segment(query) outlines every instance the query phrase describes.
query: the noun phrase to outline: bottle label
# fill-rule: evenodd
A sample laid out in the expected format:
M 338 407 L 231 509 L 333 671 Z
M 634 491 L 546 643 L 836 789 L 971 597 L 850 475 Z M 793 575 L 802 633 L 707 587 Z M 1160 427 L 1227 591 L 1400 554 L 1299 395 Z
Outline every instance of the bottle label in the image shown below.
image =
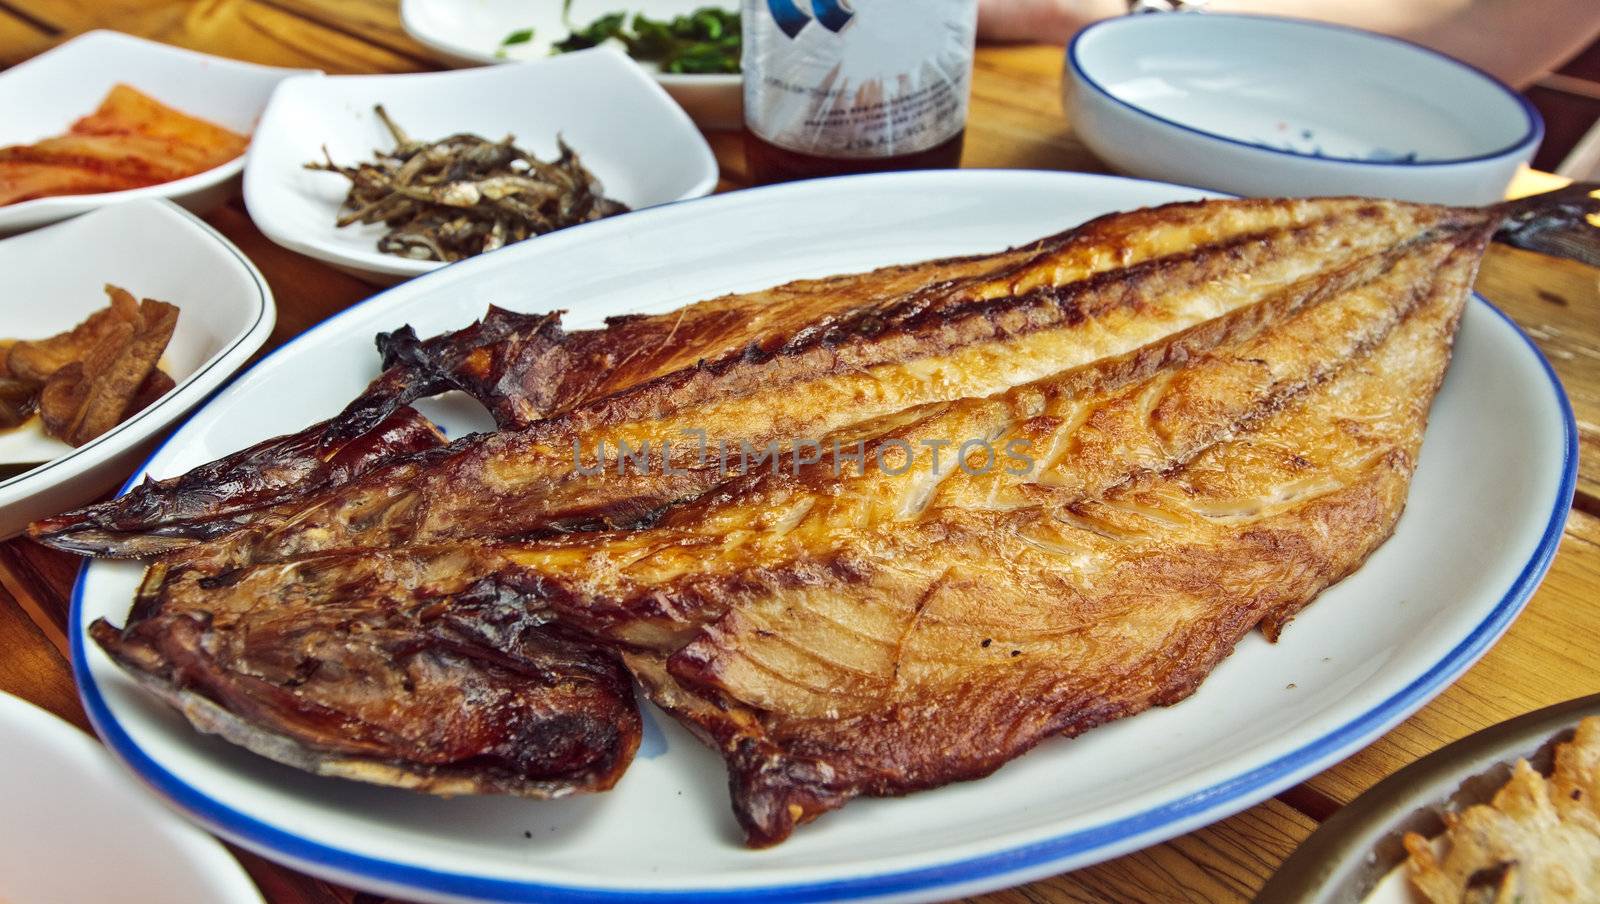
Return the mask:
M 955 136 L 965 126 L 975 31 L 976 0 L 744 0 L 742 57 L 746 123 L 752 132 L 770 143 L 800 153 L 832 158 L 863 158 L 896 156 L 927 150 Z

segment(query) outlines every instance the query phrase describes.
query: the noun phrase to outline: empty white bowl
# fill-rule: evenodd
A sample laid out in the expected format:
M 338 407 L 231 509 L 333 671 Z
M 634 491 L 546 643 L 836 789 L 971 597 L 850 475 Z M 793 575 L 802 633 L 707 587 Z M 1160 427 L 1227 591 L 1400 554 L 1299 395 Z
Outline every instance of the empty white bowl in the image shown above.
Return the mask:
M 282 79 L 307 71 L 262 66 L 199 53 L 111 31 L 91 31 L 0 74 L 0 145 L 26 144 L 65 132 L 74 121 L 93 112 L 115 83 L 124 82 L 171 107 L 245 135 L 252 133 L 272 91 Z M 24 231 L 112 203 L 149 198 L 166 198 L 201 214 L 223 203 L 236 187 L 235 180 L 244 167 L 243 155 L 209 170 L 174 181 L 124 191 L 49 197 L 0 206 L 0 235 Z
M 1362 195 L 1451 204 L 1483 204 L 1500 200 L 1518 168 L 1532 158 L 1544 131 L 1539 114 L 1515 91 L 1465 63 L 1401 40 L 1345 27 L 1292 19 L 1224 14 L 1153 14 L 1105 20 L 1081 31 L 1068 47 L 1063 93 L 1072 125 L 1088 147 L 1111 165 L 1134 175 L 1255 196 Z
M 569 36 L 569 22 L 582 28 L 601 15 L 621 11 L 644 14 L 659 19 L 686 14 L 708 5 L 738 10 L 739 0 L 629 0 L 623 4 L 612 0 L 570 0 L 570 4 L 552 1 L 531 3 L 525 0 L 400 0 L 401 25 L 410 36 L 453 65 L 472 66 L 546 58 L 553 44 Z M 701 128 L 736 129 L 743 126 L 741 76 L 737 74 L 676 74 L 659 72 L 651 63 L 642 64 Z M 530 40 L 499 53 L 508 34 L 526 29 L 533 32 Z
M 0 821 L 0 899 L 35 904 L 80 904 L 84 902 L 206 902 L 210 904 L 261 904 L 262 898 L 239 863 L 216 840 L 190 824 L 143 787 L 94 739 L 45 711 L 9 694 L 0 693 L 0 790 L 10 818 Z
M 82 505 L 122 482 L 174 421 L 218 388 L 255 353 L 272 331 L 276 315 L 269 287 L 254 266 L 228 240 L 193 215 L 163 199 L 145 199 L 114 205 L 0 242 L 0 273 L 5 274 L 6 290 L 0 297 L 0 337 L 26 339 L 42 338 L 69 329 L 108 303 L 102 286 L 116 283 L 136 296 L 165 300 L 180 307 L 176 330 L 163 355 L 161 364 L 178 385 L 165 396 L 85 445 L 74 448 L 44 435 L 36 418 L 15 429 L 0 431 L 0 465 L 42 464 L 0 482 L 0 540 L 18 532 L 32 520 Z
M 605 194 L 635 209 L 706 195 L 715 188 L 719 171 L 710 147 L 688 117 L 638 65 L 617 50 L 592 49 L 519 65 L 422 74 L 363 76 L 307 76 L 285 80 L 271 99 L 245 165 L 244 196 L 252 220 L 272 241 L 377 283 L 391 283 L 446 266 L 441 262 L 411 259 L 379 252 L 375 243 L 386 230 L 383 224 L 335 226 L 349 182 L 336 173 L 305 170 L 304 163 L 323 160 L 324 146 L 335 162 L 349 164 L 372 159 L 375 149 L 391 149 L 394 141 L 373 111 L 377 103 L 412 137 L 429 141 L 465 131 L 494 140 L 513 134 L 518 145 L 544 159 L 556 158 L 558 134 L 602 184 Z

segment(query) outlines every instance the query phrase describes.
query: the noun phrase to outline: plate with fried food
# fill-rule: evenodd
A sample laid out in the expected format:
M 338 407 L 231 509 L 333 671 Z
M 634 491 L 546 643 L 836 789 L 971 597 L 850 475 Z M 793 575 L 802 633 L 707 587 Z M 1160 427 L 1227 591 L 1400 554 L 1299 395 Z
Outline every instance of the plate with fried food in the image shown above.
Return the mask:
M 1286 904 L 1454 904 L 1458 902 L 1589 901 L 1600 884 L 1600 694 L 1549 706 L 1484 729 L 1437 750 L 1373 786 L 1325 823 L 1280 867 L 1259 898 Z
M 1457 209 L 1373 199 L 1221 199 L 1184 187 L 1085 174 L 954 170 L 851 177 L 753 189 L 582 224 L 442 268 L 356 306 L 267 356 L 188 421 L 113 500 L 35 522 L 30 537 L 94 557 L 74 591 L 73 668 L 95 728 L 141 778 L 225 838 L 321 877 L 414 901 L 942 900 L 1052 875 L 1159 842 L 1243 809 L 1355 752 L 1442 691 L 1499 638 L 1538 584 L 1561 536 L 1576 476 L 1576 428 L 1558 380 L 1525 335 L 1469 289 L 1479 254 L 1508 217 L 1567 217 L 1591 204 L 1570 197 Z
M 103 29 L 89 32 L 0 73 L 0 107 L 8 111 L 0 123 L 0 235 L 27 230 L 112 203 L 145 198 L 167 198 L 201 213 L 223 202 L 236 188 L 252 133 L 276 83 L 303 70 L 263 66 L 199 53 Z
M 266 340 L 276 319 L 270 290 L 254 266 L 223 236 L 183 209 L 165 200 L 142 200 L 112 206 L 0 242 L 0 271 L 8 276 L 0 302 L 0 538 L 14 534 L 34 517 L 94 498 L 114 485 L 174 420 L 219 387 Z

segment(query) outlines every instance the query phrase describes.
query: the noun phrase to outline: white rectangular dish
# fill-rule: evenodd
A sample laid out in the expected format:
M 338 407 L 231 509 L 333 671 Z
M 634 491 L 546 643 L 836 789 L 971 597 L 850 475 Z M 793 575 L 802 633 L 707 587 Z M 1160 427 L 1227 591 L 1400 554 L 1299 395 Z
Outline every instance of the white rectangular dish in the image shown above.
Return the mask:
M 385 230 L 381 225 L 338 227 L 334 224 L 350 182 L 336 173 L 307 171 L 304 164 L 324 159 L 324 150 L 341 165 L 370 160 L 375 149 L 390 149 L 394 142 L 373 110 L 380 103 L 396 123 L 417 139 L 432 140 L 467 131 L 494 140 L 513 134 L 518 145 L 546 160 L 557 156 L 557 136 L 564 140 L 603 184 L 606 195 L 636 209 L 707 195 L 716 185 L 719 169 L 708 145 L 688 117 L 640 67 L 617 50 L 595 49 L 521 65 L 425 74 L 370 76 L 309 76 L 285 80 L 272 97 L 246 165 L 245 200 L 255 224 L 276 243 L 379 283 L 390 283 L 443 267 L 442 262 L 409 259 L 377 251 L 376 242 Z
M 0 482 L 0 539 L 18 533 L 32 520 L 87 502 L 119 483 L 179 416 L 209 396 L 262 345 L 276 323 L 271 291 L 255 267 L 224 236 L 167 200 L 143 200 L 108 207 L 66 222 L 0 242 L 0 272 L 7 274 L 7 291 L 0 295 L 0 334 L 7 338 L 43 338 L 70 328 L 107 303 L 103 287 L 108 281 L 141 296 L 171 302 L 180 308 L 176 330 L 161 361 L 178 385 L 155 403 L 85 445 L 75 449 L 35 431 L 37 420 L 0 434 L 0 463 L 14 464 L 45 459 L 39 466 Z

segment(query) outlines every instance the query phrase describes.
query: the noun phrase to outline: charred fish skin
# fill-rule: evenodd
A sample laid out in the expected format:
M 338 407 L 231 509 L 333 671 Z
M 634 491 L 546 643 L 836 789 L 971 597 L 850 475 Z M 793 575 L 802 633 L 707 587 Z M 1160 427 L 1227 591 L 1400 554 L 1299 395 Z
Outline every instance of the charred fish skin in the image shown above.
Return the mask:
M 1478 225 L 1431 228 L 1384 254 L 1352 256 L 1147 345 L 987 398 L 931 403 L 902 414 L 875 440 L 1026 435 L 1045 451 L 1024 476 L 934 474 L 925 455 L 905 474 L 838 477 L 818 467 L 733 482 L 668 513 L 655 527 L 517 544 L 468 542 L 367 553 L 336 553 L 241 569 L 219 579 L 199 570 L 148 588 L 164 604 L 197 611 L 218 605 L 217 593 L 264 601 L 337 596 L 328 589 L 400 574 L 383 596 L 449 599 L 488 576 L 600 642 L 624 649 L 629 667 L 651 695 L 727 757 L 737 813 L 752 845 L 775 844 L 800 824 L 857 796 L 898 794 L 986 774 L 1053 733 L 1069 733 L 1186 696 L 1244 633 L 1259 624 L 1272 632 L 1321 589 L 1355 568 L 1391 530 L 1485 229 Z M 1113 662 L 1081 656 L 1082 631 L 1111 622 L 1124 633 Z M 1163 656 L 1154 638 L 1179 638 L 1176 656 Z M 986 610 L 998 602 L 1011 610 L 1003 619 Z
M 438 428 L 411 407 L 399 407 L 368 431 L 331 446 L 324 442 L 325 421 L 297 433 L 269 439 L 170 479 L 145 481 L 120 497 L 33 523 L 28 534 L 41 543 L 78 554 L 119 558 L 143 557 L 167 552 L 234 531 L 248 522 L 253 513 L 314 490 L 344 484 L 389 460 L 435 449 L 446 443 Z
M 89 627 L 92 638 L 140 683 L 176 707 L 202 732 L 217 734 L 262 756 L 305 771 L 445 795 L 498 793 L 543 798 L 606 790 L 621 777 L 637 748 L 643 728 L 628 674 L 614 653 L 573 637 L 489 578 L 454 596 L 448 609 L 421 595 L 403 606 L 385 598 L 351 593 L 342 600 L 280 600 L 270 610 L 257 605 L 196 611 L 146 602 L 124 631 L 98 620 Z
M 560 312 L 536 315 L 522 314 L 491 306 L 485 317 L 467 327 L 421 341 L 409 325 L 376 338 L 383 370 L 368 388 L 325 426 L 323 441 L 325 446 L 346 442 L 368 432 L 409 402 L 453 390 L 463 391 L 485 405 L 500 429 L 520 429 L 560 404 L 548 391 L 565 365 Z
M 79 554 L 121 558 L 141 557 L 174 551 L 247 525 L 266 503 L 282 505 L 332 485 L 302 476 L 351 437 L 363 436 L 395 417 L 422 420 L 404 404 L 438 390 L 458 389 L 481 401 L 509 430 L 568 410 L 584 402 L 622 394 L 636 384 L 680 370 L 700 368 L 703 358 L 779 344 L 796 333 L 823 328 L 843 310 L 977 276 L 990 275 L 1040 253 L 1037 244 L 992 255 L 976 255 L 880 268 L 867 273 L 803 280 L 763 291 L 724 296 L 663 315 L 632 315 L 610 318 L 605 329 L 566 333 L 559 326 L 559 313 L 528 315 L 493 307 L 480 322 L 418 342 L 407 327 L 378 339 L 385 371 L 334 419 L 203 465 L 177 480 L 186 499 L 231 498 L 235 487 L 268 484 L 278 488 L 274 496 L 253 495 L 246 503 L 198 513 L 159 491 L 149 490 L 40 522 L 32 534 L 39 542 Z M 380 460 L 404 461 L 408 467 L 427 467 L 435 450 L 420 440 L 414 444 L 397 442 L 386 456 L 382 439 L 376 440 L 362 470 L 368 470 Z M 320 437 L 320 451 L 306 446 L 311 437 Z
M 630 526 L 710 489 L 725 475 L 681 438 L 697 430 L 712 448 L 758 448 L 821 436 L 929 401 L 995 392 L 1104 355 L 1117 354 L 1249 303 L 1262 292 L 1287 286 L 1318 272 L 1372 258 L 1399 244 L 1484 221 L 1483 213 L 1352 200 L 1183 205 L 1110 217 L 1033 245 L 1036 250 L 997 273 L 903 295 L 863 312 L 843 308 L 828 327 L 807 328 L 766 352 L 746 350 L 665 374 L 517 432 L 485 436 L 461 446 L 441 464 L 420 468 L 404 463 L 254 520 L 249 529 L 190 553 L 216 570 L 336 548 L 370 548 L 482 536 L 532 536 L 557 531 Z M 596 457 L 580 468 L 575 458 L 598 450 L 673 445 L 682 460 L 596 479 L 587 475 L 607 464 Z

